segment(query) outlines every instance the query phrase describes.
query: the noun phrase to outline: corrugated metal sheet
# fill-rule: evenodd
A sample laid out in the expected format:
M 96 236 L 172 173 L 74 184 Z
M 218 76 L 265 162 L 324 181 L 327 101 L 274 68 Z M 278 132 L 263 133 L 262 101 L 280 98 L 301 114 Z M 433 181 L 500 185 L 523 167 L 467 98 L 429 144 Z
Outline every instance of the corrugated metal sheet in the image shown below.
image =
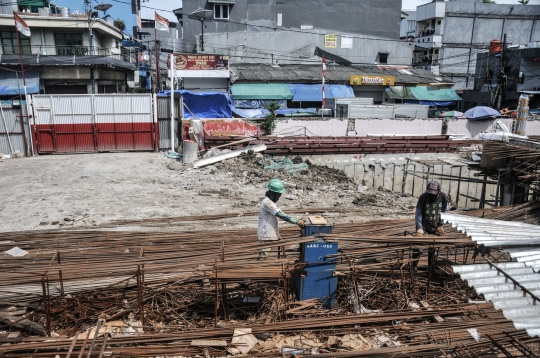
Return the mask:
M 443 213 L 442 219 L 452 224 L 452 226 L 470 236 L 473 241 L 480 245 L 499 248 L 509 253 L 516 262 L 495 263 L 462 265 L 452 267 L 456 272 L 488 300 L 492 302 L 497 309 L 501 309 L 506 318 L 512 320 L 517 329 L 526 329 L 530 336 L 540 336 L 540 273 L 540 226 L 518 222 L 484 219 L 448 213 Z
M 109 94 L 105 95 L 33 95 L 35 113 L 36 135 L 38 139 L 38 149 L 39 153 L 56 152 L 77 152 L 100 151 L 133 150 L 152 150 L 154 146 L 154 123 L 152 101 L 152 94 Z
M 396 117 L 400 117 L 421 118 L 428 118 L 429 106 L 410 104 L 412 105 L 395 105 L 394 113 Z
M 159 133 L 159 149 L 171 149 L 170 118 L 170 97 L 157 97 L 157 109 L 158 113 Z M 175 118 L 178 119 L 178 113 L 179 99 L 175 99 L 175 105 L 174 109 L 175 113 Z M 175 138 L 175 148 L 177 148 L 179 144 L 178 134 Z M 178 122 L 175 125 L 176 133 L 178 128 Z
M 348 109 L 348 117 L 351 118 L 394 118 L 394 106 L 388 106 L 366 105 L 351 105 Z
M 21 115 L 26 117 L 26 105 L 22 104 L 20 108 L 12 108 L 11 104 L 5 103 L 0 103 L 3 113 L 0 113 L 0 153 L 7 154 L 18 151 L 23 155 L 30 154 L 30 131 L 28 118 L 21 118 Z M 20 125 L 22 120 L 23 126 Z

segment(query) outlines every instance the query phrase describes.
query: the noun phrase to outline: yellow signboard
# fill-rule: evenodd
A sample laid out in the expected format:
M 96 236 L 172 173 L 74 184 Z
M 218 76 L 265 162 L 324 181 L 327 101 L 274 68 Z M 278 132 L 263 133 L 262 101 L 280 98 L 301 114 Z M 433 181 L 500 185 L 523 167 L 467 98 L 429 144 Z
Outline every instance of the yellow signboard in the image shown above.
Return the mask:
M 331 35 L 325 35 L 325 48 L 337 48 L 337 35 L 329 34 Z
M 350 85 L 370 85 L 389 86 L 393 86 L 395 82 L 395 76 L 350 76 Z

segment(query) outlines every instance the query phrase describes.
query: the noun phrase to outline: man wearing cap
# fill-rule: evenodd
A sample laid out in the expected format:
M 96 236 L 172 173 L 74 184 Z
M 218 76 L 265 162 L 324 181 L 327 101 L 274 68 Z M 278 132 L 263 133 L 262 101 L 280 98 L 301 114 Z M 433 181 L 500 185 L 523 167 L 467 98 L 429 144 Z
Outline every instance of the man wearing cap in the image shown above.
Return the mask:
M 440 184 L 436 181 L 432 181 L 427 184 L 426 192 L 420 196 L 417 204 L 415 213 L 416 231 L 416 236 L 423 236 L 427 234 L 442 236 L 444 235 L 443 222 L 441 218 L 441 213 L 446 212 L 448 205 L 447 195 L 441 192 Z M 433 275 L 440 275 L 436 267 L 437 254 L 434 249 L 430 248 L 428 252 L 428 267 Z M 416 274 L 420 257 L 422 253 L 422 249 L 413 249 L 412 257 L 413 259 L 413 270 Z
M 441 213 L 446 212 L 448 204 L 447 195 L 441 192 L 440 184 L 436 181 L 430 181 L 427 186 L 426 192 L 420 196 L 417 204 L 415 213 L 416 229 L 417 236 L 423 236 L 427 233 L 442 236 L 444 235 L 443 222 L 441 218 Z
M 305 222 L 302 220 L 298 220 L 286 214 L 277 207 L 276 203 L 282 194 L 286 192 L 283 184 L 279 179 L 272 179 L 268 184 L 268 190 L 265 195 L 265 197 L 262 201 L 260 206 L 258 224 L 258 238 L 261 243 L 280 240 L 278 225 L 278 218 L 293 224 L 297 225 L 301 228 L 305 228 Z M 267 251 L 271 251 L 271 248 L 265 248 L 260 251 L 259 258 L 267 258 Z

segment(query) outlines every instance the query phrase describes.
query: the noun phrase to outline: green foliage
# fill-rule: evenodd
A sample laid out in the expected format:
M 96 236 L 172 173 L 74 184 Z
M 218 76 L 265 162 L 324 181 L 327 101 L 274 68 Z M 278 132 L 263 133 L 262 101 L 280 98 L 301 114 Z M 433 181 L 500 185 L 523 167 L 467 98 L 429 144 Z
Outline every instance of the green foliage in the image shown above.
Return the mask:
M 264 105 L 265 110 L 266 109 L 270 112 L 265 118 L 262 122 L 260 127 L 268 134 L 271 134 L 274 129 L 275 129 L 276 125 L 276 116 L 275 111 L 279 109 L 280 107 L 279 103 L 273 102 L 268 103 L 270 104 Z
M 126 26 L 124 21 L 120 19 L 116 19 L 113 24 L 114 24 L 114 26 L 122 31 L 124 31 Z
M 482 0 L 482 3 L 491 3 L 495 4 L 496 3 L 495 0 Z
M 518 4 L 519 3 L 523 5 L 527 5 L 528 4 L 530 0 L 518 0 Z
M 88 51 L 89 50 L 85 47 L 80 45 L 75 45 L 73 48 L 73 54 L 76 55 L 86 55 Z

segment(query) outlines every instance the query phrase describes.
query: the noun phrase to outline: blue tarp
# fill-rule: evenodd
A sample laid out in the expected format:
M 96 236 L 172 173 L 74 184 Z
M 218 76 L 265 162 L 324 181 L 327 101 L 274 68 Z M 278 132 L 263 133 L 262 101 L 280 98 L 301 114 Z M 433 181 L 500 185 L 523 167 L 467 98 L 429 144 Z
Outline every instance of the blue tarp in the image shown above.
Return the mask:
M 432 106 L 451 106 L 455 104 L 455 102 L 453 101 L 433 101 L 415 100 L 404 100 L 404 103 L 407 104 L 416 104 Z
M 301 112 L 304 113 L 311 113 L 316 114 L 318 109 L 314 108 L 299 108 L 301 109 L 295 108 L 287 108 L 285 109 L 279 109 L 275 111 L 276 115 L 282 115 L 289 116 L 293 114 Z
M 322 84 L 289 84 L 290 91 L 293 95 L 292 101 L 307 101 L 322 102 Z M 340 98 L 348 98 L 355 97 L 354 92 L 351 86 L 347 85 L 327 84 L 325 87 L 325 96 L 327 99 Z
M 24 94 L 24 90 L 23 83 L 22 74 L 18 72 L 10 71 L 2 71 L 0 74 L 0 82 L 2 85 L 2 87 L 7 86 L 0 93 L 0 95 L 18 95 L 20 89 L 20 94 Z M 25 72 L 26 86 L 27 90 L 27 94 L 34 94 L 39 93 L 39 88 L 40 70 L 29 70 Z
M 184 114 L 185 118 L 232 118 L 232 103 L 230 97 L 225 93 L 212 92 L 196 93 L 185 90 L 175 90 L 175 97 L 182 94 L 184 103 L 187 108 L 184 108 Z M 167 90 L 159 92 L 158 97 L 170 97 L 171 95 L 170 90 Z

